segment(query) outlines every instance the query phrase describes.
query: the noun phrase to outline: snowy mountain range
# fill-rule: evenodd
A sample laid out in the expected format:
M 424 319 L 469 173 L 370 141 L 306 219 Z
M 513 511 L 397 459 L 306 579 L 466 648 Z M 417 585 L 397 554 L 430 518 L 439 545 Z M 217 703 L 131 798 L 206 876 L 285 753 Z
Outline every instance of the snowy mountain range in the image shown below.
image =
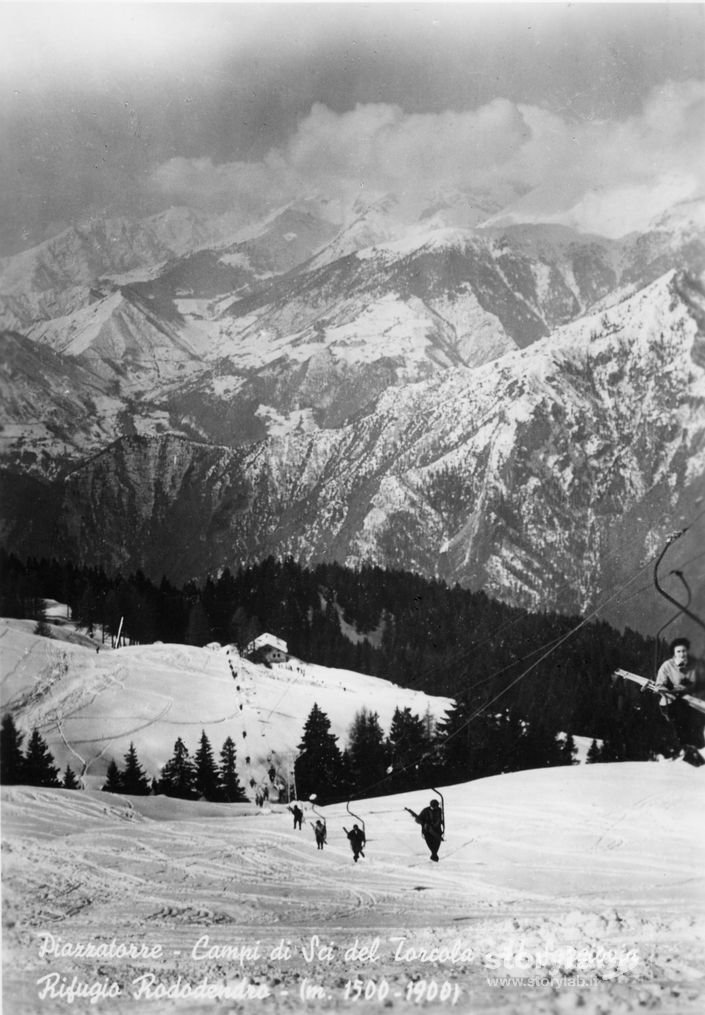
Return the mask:
M 78 560 L 183 580 L 273 554 L 291 553 L 304 563 L 328 559 L 414 569 L 535 609 L 588 610 L 625 584 L 671 533 L 697 518 L 705 481 L 705 296 L 705 201 L 678 206 L 646 232 L 617 240 L 582 234 L 562 225 L 499 225 L 498 209 L 466 195 L 437 195 L 419 219 L 404 222 L 395 195 L 376 195 L 353 206 L 338 228 L 320 200 L 276 209 L 260 225 L 236 233 L 228 222 L 181 209 L 137 223 L 115 220 L 86 223 L 0 264 L 3 357 L 1 453 L 4 472 L 0 538 L 19 553 L 66 554 Z M 659 614 L 626 596 L 608 605 L 608 617 L 651 630 Z M 703 523 L 680 541 L 669 566 L 691 558 Z

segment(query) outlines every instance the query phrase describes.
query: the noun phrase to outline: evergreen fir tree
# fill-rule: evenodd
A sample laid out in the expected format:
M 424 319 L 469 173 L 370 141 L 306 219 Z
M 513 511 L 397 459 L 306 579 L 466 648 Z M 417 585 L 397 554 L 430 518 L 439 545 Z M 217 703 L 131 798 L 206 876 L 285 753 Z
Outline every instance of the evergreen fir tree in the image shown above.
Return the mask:
M 195 795 L 195 772 L 193 763 L 188 750 L 179 736 L 174 745 L 174 752 L 171 759 L 163 766 L 159 785 L 161 792 L 169 796 L 186 799 L 193 799 Z
M 56 787 L 60 785 L 58 778 L 58 769 L 54 763 L 54 759 L 50 752 L 46 743 L 37 729 L 34 728 L 28 742 L 23 769 L 23 781 L 30 785 Z
M 298 795 L 303 798 L 315 793 L 320 800 L 325 799 L 328 803 L 340 799 L 343 791 L 341 752 L 337 745 L 337 737 L 330 732 L 330 720 L 315 702 L 304 726 L 302 739 L 298 747 L 299 753 L 295 761 L 295 776 Z
M 574 739 L 571 733 L 567 733 L 560 747 L 561 764 L 566 765 L 573 765 L 575 762 L 577 754 L 577 748 L 575 744 Z
M 423 719 L 412 713 L 409 707 L 400 710 L 397 706 L 394 712 L 387 741 L 387 751 L 392 770 L 390 774 L 391 792 L 402 792 L 432 783 L 430 754 L 432 743 L 432 724 L 427 716 Z
M 473 742 L 470 732 L 472 709 L 471 703 L 464 697 L 459 697 L 438 723 L 436 733 L 436 744 L 441 761 L 444 781 L 458 782 L 470 779 L 471 766 L 470 762 Z
M 220 754 L 220 762 L 218 770 L 219 798 L 227 802 L 246 802 L 248 798 L 239 782 L 236 765 L 236 749 L 232 738 L 228 736 L 222 746 Z
M 122 779 L 122 775 L 114 759 L 109 763 L 106 775 L 106 780 L 101 789 L 104 791 L 114 793 L 123 793 Z
M 606 737 L 604 741 L 600 754 L 600 762 L 608 762 L 621 761 L 625 760 L 624 742 L 618 732 L 612 737 Z
M 197 795 L 208 800 L 216 800 L 218 796 L 218 775 L 211 745 L 205 731 L 202 731 L 199 747 L 194 757 L 195 771 L 195 790 Z
M 587 753 L 586 759 L 586 763 L 591 764 L 597 763 L 602 760 L 601 753 L 602 755 L 601 749 L 594 738 L 593 739 Z
M 442 778 L 451 781 L 462 781 L 481 778 L 534 766 L 524 754 L 528 726 L 510 706 L 499 712 L 478 712 L 478 703 L 461 698 L 438 725 L 437 738 L 442 764 Z
M 63 779 L 63 788 L 67 789 L 76 790 L 80 789 L 79 783 L 75 774 L 69 765 L 67 763 Z
M 128 750 L 124 757 L 125 767 L 122 773 L 122 792 L 127 794 L 136 795 L 148 795 L 150 791 L 149 780 L 142 767 L 138 759 L 136 750 L 133 743 L 131 742 Z
M 3 784 L 8 785 L 24 782 L 24 759 L 22 753 L 22 743 L 24 736 L 17 728 L 11 714 L 7 713 L 2 720 L 2 728 L 0 740 L 0 778 Z
M 388 754 L 384 740 L 384 734 L 380 725 L 378 714 L 363 707 L 356 715 L 350 729 L 347 751 L 352 777 L 352 791 L 357 793 L 384 780 L 388 763 Z
M 355 791 L 355 779 L 353 775 L 352 767 L 348 750 L 347 749 L 342 751 L 341 755 L 340 772 L 337 795 L 339 799 L 343 799 L 350 798 Z M 385 791 L 380 790 L 380 795 Z

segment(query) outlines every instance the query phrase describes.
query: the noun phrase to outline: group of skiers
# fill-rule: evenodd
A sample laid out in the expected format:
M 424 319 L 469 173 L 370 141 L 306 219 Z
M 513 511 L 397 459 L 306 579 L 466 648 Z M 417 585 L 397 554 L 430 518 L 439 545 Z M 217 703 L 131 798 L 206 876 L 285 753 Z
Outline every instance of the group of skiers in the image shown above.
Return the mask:
M 354 861 L 357 862 L 360 856 L 364 856 L 364 848 L 366 841 L 365 832 L 355 823 L 350 831 L 342 827 L 350 843 Z M 324 819 L 319 818 L 314 822 L 309 822 L 314 832 L 317 849 L 322 850 L 327 841 L 327 827 Z M 287 809 L 293 814 L 294 830 L 301 830 L 303 821 L 304 813 L 297 803 Z
M 430 851 L 430 859 L 435 862 L 439 861 L 438 851 L 444 836 L 444 813 L 437 799 L 433 799 L 418 815 L 409 808 L 404 808 L 421 827 L 422 836 Z M 366 835 L 356 822 L 350 830 L 343 828 L 351 847 L 354 862 L 365 855 Z M 317 849 L 322 850 L 327 841 L 327 827 L 324 819 L 319 818 L 314 822 L 309 822 L 314 831 Z M 304 812 L 297 803 L 287 809 L 293 814 L 294 830 L 302 830 Z

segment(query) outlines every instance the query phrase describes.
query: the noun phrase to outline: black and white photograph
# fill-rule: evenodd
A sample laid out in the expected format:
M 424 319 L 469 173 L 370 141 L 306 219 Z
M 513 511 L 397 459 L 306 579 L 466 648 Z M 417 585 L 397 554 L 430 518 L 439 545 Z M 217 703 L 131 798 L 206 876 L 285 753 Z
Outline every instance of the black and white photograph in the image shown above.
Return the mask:
M 705 3 L 0 2 L 0 791 L 3 1012 L 7 1015 L 414 1015 L 701 1015 L 705 997 Z

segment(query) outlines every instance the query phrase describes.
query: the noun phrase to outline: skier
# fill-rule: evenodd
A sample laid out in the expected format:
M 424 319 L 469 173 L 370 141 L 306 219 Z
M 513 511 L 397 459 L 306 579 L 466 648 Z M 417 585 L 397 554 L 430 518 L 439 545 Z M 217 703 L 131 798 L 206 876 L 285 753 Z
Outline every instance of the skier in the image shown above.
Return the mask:
M 443 839 L 444 829 L 444 822 L 443 813 L 436 799 L 432 799 L 427 807 L 417 814 L 409 808 L 405 808 L 421 826 L 422 835 L 431 853 L 430 858 L 434 863 L 439 861 L 438 850 Z
M 293 814 L 294 823 L 293 824 L 294 829 L 299 829 L 300 831 L 302 827 L 303 811 L 296 803 L 293 807 L 288 807 L 289 811 Z
M 315 823 L 311 822 L 314 832 L 318 851 L 319 850 L 323 850 L 325 844 L 327 840 L 327 832 L 325 824 L 320 818 Z
M 689 654 L 690 644 L 688 638 L 678 637 L 670 645 L 671 657 L 662 664 L 658 671 L 655 683 L 656 688 L 667 692 L 659 699 L 662 712 L 673 728 L 678 740 L 679 752 L 685 754 L 693 752 L 693 739 L 702 739 L 700 732 L 694 737 L 691 709 L 683 699 L 684 695 L 690 693 L 695 689 L 696 681 L 695 669 Z
M 349 832 L 343 825 L 343 830 L 350 842 L 353 855 L 354 862 L 358 862 L 359 856 L 365 856 L 363 847 L 366 845 L 366 838 L 365 834 L 356 823 Z

